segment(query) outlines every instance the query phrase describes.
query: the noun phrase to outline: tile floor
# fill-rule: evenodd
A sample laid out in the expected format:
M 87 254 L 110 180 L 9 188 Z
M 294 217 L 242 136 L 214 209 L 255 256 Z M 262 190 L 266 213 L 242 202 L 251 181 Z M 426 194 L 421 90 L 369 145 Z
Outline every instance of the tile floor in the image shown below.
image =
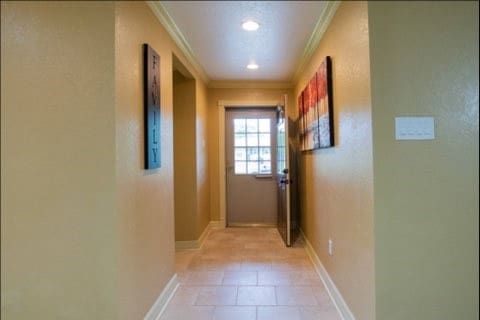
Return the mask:
M 177 252 L 176 257 L 176 269 L 181 284 L 160 319 L 163 320 L 323 320 L 340 320 L 339 316 L 312 264 L 308 258 L 300 239 L 291 249 L 285 246 L 277 230 L 273 228 L 228 228 L 211 231 L 202 249 Z

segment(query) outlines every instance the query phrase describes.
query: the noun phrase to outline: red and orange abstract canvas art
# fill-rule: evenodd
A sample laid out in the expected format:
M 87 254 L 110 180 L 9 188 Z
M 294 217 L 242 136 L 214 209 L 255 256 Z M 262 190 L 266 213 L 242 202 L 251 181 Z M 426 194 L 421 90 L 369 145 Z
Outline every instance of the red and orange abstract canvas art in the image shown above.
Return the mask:
M 333 119 L 333 103 L 331 59 L 328 55 L 321 64 L 305 88 L 298 97 L 299 122 L 300 150 L 307 151 L 322 148 L 328 148 L 334 146 Z

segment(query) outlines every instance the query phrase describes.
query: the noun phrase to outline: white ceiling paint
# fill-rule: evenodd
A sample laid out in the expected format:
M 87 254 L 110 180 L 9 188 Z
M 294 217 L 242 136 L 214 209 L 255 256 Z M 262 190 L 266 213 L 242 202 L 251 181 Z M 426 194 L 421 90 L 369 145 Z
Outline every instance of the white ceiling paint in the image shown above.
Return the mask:
M 196 59 L 204 69 L 209 79 L 216 81 L 243 81 L 247 80 L 264 81 L 290 81 L 315 27 L 327 3 L 326 1 L 161 1 L 163 6 L 175 23 L 193 52 Z M 260 28 L 256 31 L 244 31 L 240 25 L 247 19 L 252 19 L 260 23 Z M 259 64 L 259 70 L 246 70 L 246 65 L 252 62 Z

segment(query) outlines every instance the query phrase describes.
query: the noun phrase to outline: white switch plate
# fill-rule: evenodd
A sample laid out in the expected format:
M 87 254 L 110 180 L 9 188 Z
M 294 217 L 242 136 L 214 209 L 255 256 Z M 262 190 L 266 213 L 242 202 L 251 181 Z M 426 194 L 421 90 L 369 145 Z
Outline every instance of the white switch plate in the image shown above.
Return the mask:
M 395 136 L 396 140 L 431 140 L 435 139 L 434 117 L 395 117 Z

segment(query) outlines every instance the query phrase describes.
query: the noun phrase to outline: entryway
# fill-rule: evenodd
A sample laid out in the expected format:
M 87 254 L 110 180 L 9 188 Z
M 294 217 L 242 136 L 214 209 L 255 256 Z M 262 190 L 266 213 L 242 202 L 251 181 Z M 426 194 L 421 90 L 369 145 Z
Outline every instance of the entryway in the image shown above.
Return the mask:
M 275 176 L 276 170 L 276 118 L 277 112 L 276 107 L 264 108 L 226 108 L 225 117 L 226 180 L 227 226 L 277 226 L 277 196 Z

